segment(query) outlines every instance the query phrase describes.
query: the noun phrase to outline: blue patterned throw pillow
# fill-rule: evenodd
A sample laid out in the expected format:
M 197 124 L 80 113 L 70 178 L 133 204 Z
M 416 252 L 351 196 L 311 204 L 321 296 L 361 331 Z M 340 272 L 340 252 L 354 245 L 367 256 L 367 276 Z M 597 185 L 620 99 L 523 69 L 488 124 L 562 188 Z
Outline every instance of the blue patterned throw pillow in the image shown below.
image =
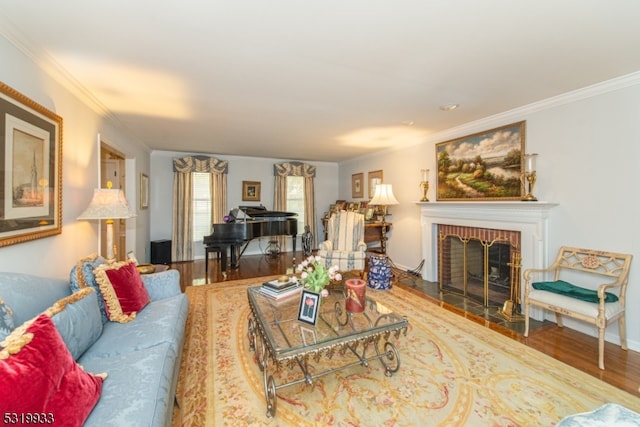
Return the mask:
M 4 340 L 13 330 L 15 326 L 14 324 L 13 313 L 10 307 L 0 298 L 0 341 Z
M 84 258 L 78 261 L 77 265 L 73 267 L 70 273 L 70 287 L 72 292 L 76 292 L 86 287 L 90 287 L 94 288 L 96 292 L 95 294 L 100 310 L 103 323 L 108 321 L 107 313 L 102 295 L 94 273 L 94 269 L 105 263 L 105 259 L 95 254 Z

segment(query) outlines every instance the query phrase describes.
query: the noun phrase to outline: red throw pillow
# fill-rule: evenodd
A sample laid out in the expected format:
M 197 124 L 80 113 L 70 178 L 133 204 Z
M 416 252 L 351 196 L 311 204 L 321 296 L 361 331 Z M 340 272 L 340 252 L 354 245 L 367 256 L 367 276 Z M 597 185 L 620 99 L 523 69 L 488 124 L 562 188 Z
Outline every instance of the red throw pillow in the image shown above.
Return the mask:
M 85 372 L 73 359 L 51 319 L 46 314 L 42 314 L 29 324 L 28 322 L 13 333 L 4 341 L 6 345 L 0 353 L 0 414 L 3 414 L 5 422 L 9 421 L 14 425 L 41 424 L 72 426 L 82 425 L 99 399 L 105 375 L 95 375 Z
M 134 262 L 130 260 L 127 261 L 101 265 L 94 270 L 96 277 L 98 283 L 106 305 L 107 316 L 110 320 L 125 323 L 134 319 L 138 311 L 142 310 L 149 302 L 150 298 Z

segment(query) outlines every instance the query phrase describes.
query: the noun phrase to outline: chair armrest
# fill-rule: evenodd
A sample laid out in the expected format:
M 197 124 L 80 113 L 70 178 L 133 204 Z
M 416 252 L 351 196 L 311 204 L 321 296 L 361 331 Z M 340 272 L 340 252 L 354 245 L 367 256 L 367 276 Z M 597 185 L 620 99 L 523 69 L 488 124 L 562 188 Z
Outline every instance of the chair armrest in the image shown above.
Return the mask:
M 152 301 L 153 300 L 160 300 L 180 294 L 182 292 L 180 286 L 180 275 L 178 270 L 168 270 L 161 272 L 141 275 L 142 280 Z
M 606 293 L 608 289 L 621 287 L 625 279 L 623 277 L 619 277 L 616 281 L 608 283 L 598 285 L 597 290 L 598 296 L 602 303 L 606 297 L 605 293 Z
M 367 250 L 367 245 L 364 241 L 360 241 L 357 246 L 356 249 L 358 251 L 363 251 L 363 252 Z
M 333 249 L 332 241 L 326 240 L 319 244 L 319 250 L 330 251 L 334 250 Z
M 526 283 L 531 282 L 531 273 L 542 273 L 555 272 L 557 268 L 556 267 L 555 265 L 549 266 L 551 267 L 539 269 L 535 268 L 527 269 L 524 271 L 523 276 L 525 280 Z

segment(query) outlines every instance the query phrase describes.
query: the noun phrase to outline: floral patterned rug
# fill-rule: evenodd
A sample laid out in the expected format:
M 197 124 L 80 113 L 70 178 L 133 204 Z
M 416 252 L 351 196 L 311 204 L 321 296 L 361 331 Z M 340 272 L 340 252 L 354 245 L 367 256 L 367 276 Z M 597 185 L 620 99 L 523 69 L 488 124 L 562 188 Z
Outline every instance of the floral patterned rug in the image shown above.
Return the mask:
M 372 361 L 368 367 L 357 366 L 314 379 L 314 387 L 303 384 L 279 388 L 276 417 L 267 418 L 262 374 L 254 360 L 255 354 L 248 349 L 247 329 L 248 307 L 245 287 L 271 278 L 258 278 L 186 288 L 190 303 L 186 342 L 178 389 L 179 408 L 174 413 L 174 426 L 295 426 L 318 425 L 353 426 L 553 426 L 566 415 L 592 410 L 609 401 L 640 412 L 640 399 L 511 339 L 415 296 L 399 287 L 386 291 L 367 290 L 367 294 L 393 310 L 408 317 L 410 325 L 407 335 L 393 340 L 400 354 L 401 368 L 393 377 L 386 377 L 379 361 Z M 276 374 L 276 385 L 299 374 L 296 369 Z M 323 369 L 339 362 L 336 358 L 321 362 Z

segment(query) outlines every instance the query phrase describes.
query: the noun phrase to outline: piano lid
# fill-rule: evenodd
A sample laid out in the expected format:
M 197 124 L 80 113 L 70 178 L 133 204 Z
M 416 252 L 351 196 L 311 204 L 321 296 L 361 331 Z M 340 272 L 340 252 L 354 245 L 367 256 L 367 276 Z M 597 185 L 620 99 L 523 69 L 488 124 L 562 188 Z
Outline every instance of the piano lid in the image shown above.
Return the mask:
M 297 216 L 297 213 L 293 212 L 275 211 L 268 211 L 264 206 L 260 205 L 261 206 L 239 206 L 240 210 L 250 217 L 255 218 L 263 218 L 286 217 L 290 217 Z

